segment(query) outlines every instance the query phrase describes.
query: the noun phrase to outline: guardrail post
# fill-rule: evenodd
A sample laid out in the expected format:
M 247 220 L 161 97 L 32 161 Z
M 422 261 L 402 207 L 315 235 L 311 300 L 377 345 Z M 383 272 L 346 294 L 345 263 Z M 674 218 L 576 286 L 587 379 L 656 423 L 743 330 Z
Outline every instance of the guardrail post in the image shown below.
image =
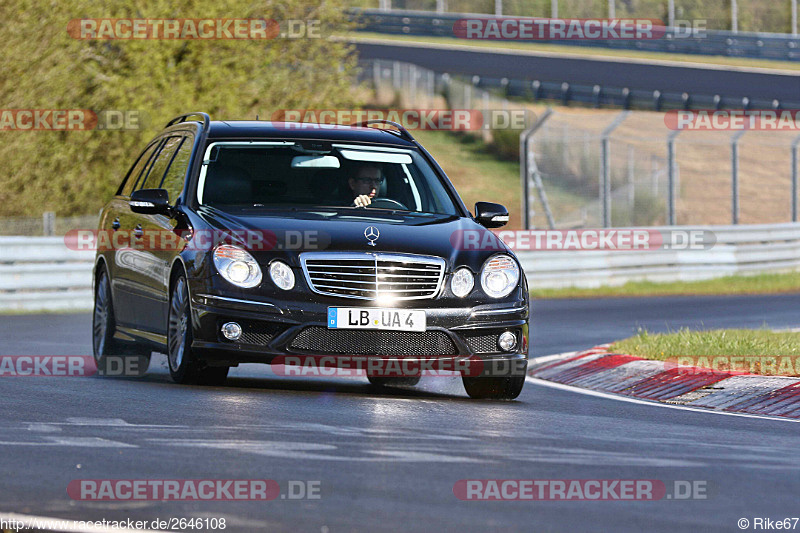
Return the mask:
M 791 161 L 792 167 L 791 172 L 792 204 L 792 222 L 798 222 L 798 146 L 800 146 L 800 135 L 793 140 L 791 147 L 792 152 Z
M 503 14 L 503 0 L 495 0 L 495 15 L 498 16 L 502 16 Z
M 798 35 L 798 11 L 797 0 L 790 0 L 791 8 L 791 18 L 792 32 L 792 36 L 797 37 Z
M 745 134 L 747 130 L 741 130 L 732 136 L 731 141 L 731 166 L 732 164 L 731 181 L 732 209 L 732 224 L 737 225 L 739 222 L 739 185 L 738 172 L 739 168 L 738 145 L 739 139 Z
M 601 143 L 601 167 L 600 196 L 602 211 L 603 227 L 611 227 L 611 187 L 610 164 L 610 145 L 609 138 L 612 132 L 626 119 L 630 112 L 626 110 L 620 113 L 608 127 L 602 132 Z
M 731 0 L 731 31 L 734 33 L 738 33 L 738 4 L 737 0 Z
M 553 113 L 552 108 L 547 108 L 535 124 L 521 133 L 520 138 L 520 176 L 522 188 L 522 214 L 524 229 L 528 230 L 531 229 L 530 205 L 530 171 L 528 154 L 530 150 L 530 139 L 534 133 L 538 130 Z
M 55 213 L 51 211 L 43 212 L 43 236 L 51 236 L 55 235 Z
M 667 223 L 671 226 L 676 225 L 676 201 L 677 191 L 675 175 L 676 171 L 675 142 L 676 137 L 680 134 L 681 130 L 675 130 L 669 134 L 667 142 L 668 162 L 668 193 L 667 197 L 668 211 Z
M 436 3 L 436 12 L 439 13 L 446 13 L 447 11 L 447 5 L 446 0 L 437 0 Z

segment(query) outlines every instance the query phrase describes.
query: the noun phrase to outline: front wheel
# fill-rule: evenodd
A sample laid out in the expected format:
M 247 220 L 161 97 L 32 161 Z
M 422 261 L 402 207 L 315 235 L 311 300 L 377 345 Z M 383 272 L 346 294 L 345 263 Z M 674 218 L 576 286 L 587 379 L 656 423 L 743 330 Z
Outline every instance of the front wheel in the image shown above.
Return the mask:
M 230 367 L 225 366 L 215 367 L 209 366 L 203 361 L 197 358 L 191 347 L 192 342 L 191 313 L 187 282 L 185 276 L 181 275 L 175 281 L 170 300 L 168 327 L 168 363 L 171 377 L 176 383 L 187 384 L 216 385 L 224 385 Z
M 521 392 L 525 382 L 525 376 L 499 377 L 471 377 L 463 376 L 462 380 L 467 393 L 471 398 L 480 399 L 512 400 L 518 397 Z

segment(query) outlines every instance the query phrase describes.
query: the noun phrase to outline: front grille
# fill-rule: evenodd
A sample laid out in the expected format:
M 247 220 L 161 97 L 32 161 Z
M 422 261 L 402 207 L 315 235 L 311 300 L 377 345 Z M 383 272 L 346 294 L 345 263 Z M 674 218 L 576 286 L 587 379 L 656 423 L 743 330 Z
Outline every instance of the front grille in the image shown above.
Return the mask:
M 427 356 L 446 355 L 455 355 L 457 351 L 454 344 L 447 334 L 441 331 L 408 332 L 330 329 L 313 325 L 302 330 L 290 343 L 290 349 L 321 354 L 356 355 L 423 355 Z
M 344 253 L 331 252 L 301 254 L 301 262 L 306 279 L 311 289 L 316 293 L 334 296 L 372 300 L 384 297 L 400 300 L 423 299 L 434 298 L 440 289 L 444 275 L 445 262 L 443 258 L 402 254 L 366 253 Z

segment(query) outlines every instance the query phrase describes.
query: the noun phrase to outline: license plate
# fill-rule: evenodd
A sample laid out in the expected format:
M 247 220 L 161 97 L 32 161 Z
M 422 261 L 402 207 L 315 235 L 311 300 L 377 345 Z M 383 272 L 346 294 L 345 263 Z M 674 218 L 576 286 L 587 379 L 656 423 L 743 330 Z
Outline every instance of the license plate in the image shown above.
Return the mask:
M 421 310 L 389 309 L 373 308 L 342 308 L 328 307 L 328 329 L 364 329 L 425 332 L 426 327 L 426 316 L 425 311 Z

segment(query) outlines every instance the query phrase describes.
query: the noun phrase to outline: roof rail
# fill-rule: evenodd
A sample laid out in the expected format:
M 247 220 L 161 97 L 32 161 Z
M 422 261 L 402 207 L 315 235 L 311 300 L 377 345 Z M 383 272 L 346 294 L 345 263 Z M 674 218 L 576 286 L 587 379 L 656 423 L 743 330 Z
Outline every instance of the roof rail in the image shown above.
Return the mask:
M 201 112 L 193 112 L 181 115 L 176 117 L 171 120 L 166 124 L 165 128 L 173 125 L 178 123 L 185 122 L 188 117 L 196 116 L 203 118 L 203 131 L 208 130 L 210 123 L 210 117 L 207 113 Z
M 406 128 L 397 122 L 381 119 L 375 119 L 371 120 L 368 120 L 351 124 L 350 126 L 357 127 L 368 127 L 372 124 L 383 124 L 395 127 L 399 131 L 385 130 L 388 132 L 399 135 L 402 138 L 412 143 L 416 143 L 416 141 Z

